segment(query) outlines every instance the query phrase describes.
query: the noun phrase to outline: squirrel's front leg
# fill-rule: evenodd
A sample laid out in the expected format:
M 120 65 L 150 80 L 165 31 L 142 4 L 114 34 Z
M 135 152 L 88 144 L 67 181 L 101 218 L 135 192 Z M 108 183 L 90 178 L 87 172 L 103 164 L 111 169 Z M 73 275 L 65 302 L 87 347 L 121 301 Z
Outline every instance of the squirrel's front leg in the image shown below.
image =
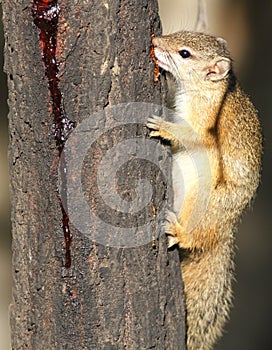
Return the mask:
M 153 130 L 149 133 L 151 137 L 160 137 L 171 142 L 172 146 L 190 146 L 195 145 L 200 143 L 199 137 L 192 127 L 185 121 L 179 124 L 166 121 L 160 117 L 156 116 L 151 116 L 153 117 L 148 118 L 147 124 L 146 124 L 148 128 Z
M 147 124 L 146 124 L 149 129 L 152 129 L 151 133 L 150 131 L 150 136 L 153 137 L 160 137 L 166 140 L 168 140 L 174 142 L 178 142 L 177 138 L 175 136 L 171 131 L 175 125 L 175 124 L 166 121 L 160 117 L 156 116 L 153 116 L 148 119 Z

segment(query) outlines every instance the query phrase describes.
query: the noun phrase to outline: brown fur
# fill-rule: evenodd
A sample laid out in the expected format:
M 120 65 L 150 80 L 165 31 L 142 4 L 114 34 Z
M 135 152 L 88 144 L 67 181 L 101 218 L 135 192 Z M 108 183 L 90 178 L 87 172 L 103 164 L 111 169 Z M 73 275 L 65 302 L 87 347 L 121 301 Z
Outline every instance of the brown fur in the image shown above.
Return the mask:
M 228 317 L 231 305 L 234 270 L 233 258 L 234 252 L 234 233 L 236 224 L 242 212 L 254 195 L 259 183 L 261 164 L 262 142 L 260 125 L 255 108 L 249 99 L 241 90 L 232 71 L 231 59 L 223 40 L 206 34 L 187 32 L 182 32 L 153 39 L 157 63 L 174 76 L 177 86 L 175 105 L 178 122 L 185 118 L 186 124 L 169 122 L 157 117 L 150 118 L 147 125 L 151 130 L 151 136 L 158 136 L 171 141 L 173 148 L 173 157 L 177 159 L 184 171 L 187 163 L 177 157 L 183 156 L 184 147 L 194 152 L 206 151 L 210 172 L 201 182 L 188 172 L 189 188 L 182 207 L 177 209 L 175 213 L 167 212 L 166 232 L 169 237 L 169 246 L 178 243 L 182 253 L 181 269 L 184 281 L 187 309 L 187 350 L 210 350 L 221 335 L 223 327 Z M 206 211 L 201 210 L 201 206 L 195 198 L 200 193 L 200 198 L 207 199 Z M 199 216 L 192 230 L 189 224 L 194 211 Z M 182 58 L 179 53 L 184 48 L 192 54 L 190 58 Z M 173 170 L 173 182 L 175 182 L 175 174 Z

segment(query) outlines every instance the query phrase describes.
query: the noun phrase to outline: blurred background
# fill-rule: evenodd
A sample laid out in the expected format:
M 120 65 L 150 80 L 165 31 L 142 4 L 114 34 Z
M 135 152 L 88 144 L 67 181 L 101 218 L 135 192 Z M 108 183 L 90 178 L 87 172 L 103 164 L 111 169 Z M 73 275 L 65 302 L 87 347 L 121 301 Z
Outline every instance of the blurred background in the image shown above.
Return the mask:
M 258 2 L 251 0 L 207 0 L 209 23 L 209 32 L 222 37 L 226 39 L 235 62 L 235 70 L 244 89 L 251 97 L 259 112 L 265 137 L 265 149 L 262 182 L 253 207 L 245 214 L 237 235 L 236 277 L 237 281 L 234 286 L 234 306 L 223 338 L 217 346 L 215 350 L 268 350 L 272 349 L 272 236 L 272 227 L 269 217 L 272 213 L 271 209 L 272 189 L 270 182 L 272 178 L 271 153 L 272 145 L 272 96 L 271 92 L 272 70 L 272 0 L 265 0 Z M 0 350 L 10 350 L 8 319 L 8 308 L 11 298 L 11 252 L 10 211 L 7 156 L 8 133 L 7 128 L 7 97 L 6 78 L 3 72 L 3 29 L 0 21 Z M 183 29 L 193 30 L 197 12 L 197 0 L 159 0 L 160 10 L 164 33 L 169 33 Z

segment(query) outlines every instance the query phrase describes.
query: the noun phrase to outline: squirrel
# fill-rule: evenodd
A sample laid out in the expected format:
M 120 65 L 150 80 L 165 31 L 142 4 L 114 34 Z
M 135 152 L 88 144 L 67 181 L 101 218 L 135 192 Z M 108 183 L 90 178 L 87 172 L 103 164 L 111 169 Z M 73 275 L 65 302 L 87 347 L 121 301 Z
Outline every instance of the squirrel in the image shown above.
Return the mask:
M 251 201 L 257 189 L 260 179 L 262 151 L 262 133 L 256 110 L 249 98 L 241 89 L 233 72 L 232 61 L 224 39 L 198 32 L 183 31 L 168 35 L 153 38 L 152 42 L 156 64 L 174 78 L 176 89 L 174 100 L 174 121 L 170 122 L 156 116 L 149 118 L 147 122 L 151 137 L 158 137 L 170 141 L 172 153 L 173 211 L 166 211 L 165 231 L 168 236 L 168 247 L 178 244 L 180 251 L 182 272 L 186 304 L 187 350 L 210 350 L 222 334 L 223 327 L 228 318 L 232 302 L 232 282 L 234 278 L 234 267 L 235 235 L 236 225 L 244 209 Z

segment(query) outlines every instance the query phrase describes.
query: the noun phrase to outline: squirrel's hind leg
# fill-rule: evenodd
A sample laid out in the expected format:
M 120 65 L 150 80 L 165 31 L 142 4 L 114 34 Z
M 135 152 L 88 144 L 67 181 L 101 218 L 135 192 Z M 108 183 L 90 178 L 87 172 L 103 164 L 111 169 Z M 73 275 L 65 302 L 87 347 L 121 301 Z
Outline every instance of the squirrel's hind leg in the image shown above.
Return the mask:
M 187 249 L 192 249 L 193 247 L 194 242 L 193 241 L 193 237 L 192 233 L 187 233 L 182 225 L 179 221 L 175 213 L 169 210 L 167 210 L 165 216 L 166 221 L 164 222 L 165 232 L 167 234 L 168 238 L 168 249 L 176 244 L 178 244 L 180 248 Z

